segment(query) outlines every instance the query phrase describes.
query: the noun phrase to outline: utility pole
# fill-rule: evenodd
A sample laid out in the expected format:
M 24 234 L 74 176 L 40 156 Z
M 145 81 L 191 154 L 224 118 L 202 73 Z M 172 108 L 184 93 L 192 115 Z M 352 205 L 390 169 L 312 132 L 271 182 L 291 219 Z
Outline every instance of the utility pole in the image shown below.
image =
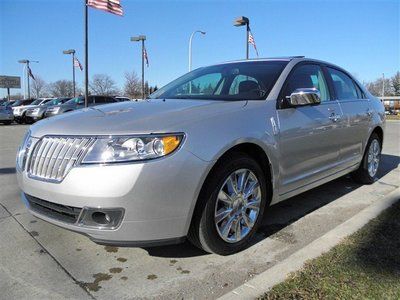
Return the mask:
M 382 97 L 386 96 L 385 95 L 385 76 L 383 72 L 382 74 Z

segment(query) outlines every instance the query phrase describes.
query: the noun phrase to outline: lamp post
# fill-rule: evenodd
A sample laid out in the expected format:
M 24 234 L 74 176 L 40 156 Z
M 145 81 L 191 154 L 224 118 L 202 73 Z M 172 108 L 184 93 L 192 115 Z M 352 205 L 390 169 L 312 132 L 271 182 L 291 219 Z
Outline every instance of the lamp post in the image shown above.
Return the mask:
M 76 93 L 75 78 L 75 69 L 74 65 L 75 59 L 75 52 L 77 52 L 73 49 L 68 49 L 70 50 L 65 50 L 64 49 L 63 54 L 72 54 L 72 67 L 73 83 L 73 96 L 76 97 Z
M 24 59 L 23 60 L 19 60 L 18 62 L 26 65 L 26 69 L 27 83 L 27 87 L 28 99 L 30 99 L 30 85 L 29 72 L 30 68 L 29 67 L 29 63 L 33 62 L 38 63 L 39 63 L 39 61 L 35 61 Z
M 234 20 L 234 26 L 238 27 L 246 25 L 246 59 L 249 59 L 249 42 L 248 44 L 249 38 L 250 27 L 249 24 L 249 19 L 246 17 L 242 16 L 237 18 Z
M 200 33 L 205 36 L 206 32 L 199 30 L 197 30 L 193 32 L 192 33 L 189 40 L 189 71 L 191 71 L 192 65 L 192 42 L 193 38 L 196 33 Z
M 141 44 L 142 48 L 141 50 L 142 62 L 142 87 L 141 85 L 142 91 L 142 99 L 145 99 L 144 74 L 144 41 L 146 40 L 146 36 L 144 35 L 138 35 L 140 36 L 132 37 L 129 39 L 133 42 L 140 42 L 141 40 Z

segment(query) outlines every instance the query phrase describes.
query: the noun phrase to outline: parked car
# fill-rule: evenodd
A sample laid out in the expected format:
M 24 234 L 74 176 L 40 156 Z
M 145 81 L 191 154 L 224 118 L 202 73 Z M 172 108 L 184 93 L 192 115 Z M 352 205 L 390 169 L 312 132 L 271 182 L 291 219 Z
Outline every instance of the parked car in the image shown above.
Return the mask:
M 31 108 L 42 105 L 52 100 L 52 98 L 38 98 L 38 99 L 31 100 L 33 101 L 27 100 L 28 101 L 22 103 L 22 105 L 13 105 L 12 107 L 15 120 L 17 123 L 21 124 L 29 122 L 29 121 L 26 117 L 26 113 L 29 108 Z
M 117 96 L 115 98 L 118 102 L 131 101 L 131 99 L 127 97 L 123 97 Z
M 62 98 L 55 98 L 50 100 L 42 105 L 37 105 L 27 109 L 25 116 L 28 123 L 32 123 L 41 119 L 45 118 L 45 113 L 48 108 L 56 105 L 60 105 L 66 102 L 72 98 L 64 97 Z
M 225 255 L 237 252 L 249 245 L 269 206 L 349 173 L 358 182 L 369 184 L 376 180 L 384 136 L 385 114 L 382 102 L 369 93 L 350 73 L 330 63 L 301 57 L 250 60 L 225 63 L 197 69 L 179 78 L 152 94 L 147 101 L 118 103 L 70 113 L 62 117 L 34 124 L 26 135 L 17 154 L 17 175 L 23 201 L 34 215 L 56 225 L 84 234 L 97 243 L 117 245 L 149 246 L 181 242 L 187 237 L 192 243 L 206 251 Z
M 8 125 L 12 123 L 14 119 L 13 111 L 11 105 L 12 105 L 11 102 L 5 101 L 3 101 L 0 105 L 0 123 L 2 123 L 6 125 Z
M 79 109 L 84 108 L 84 97 L 77 97 L 71 99 L 63 104 L 50 107 L 46 110 L 45 115 L 46 117 L 50 117 L 56 115 L 63 114 L 61 113 L 70 112 Z M 92 95 L 88 97 L 88 106 L 93 106 L 105 104 L 118 102 L 114 97 L 106 96 L 102 96 Z

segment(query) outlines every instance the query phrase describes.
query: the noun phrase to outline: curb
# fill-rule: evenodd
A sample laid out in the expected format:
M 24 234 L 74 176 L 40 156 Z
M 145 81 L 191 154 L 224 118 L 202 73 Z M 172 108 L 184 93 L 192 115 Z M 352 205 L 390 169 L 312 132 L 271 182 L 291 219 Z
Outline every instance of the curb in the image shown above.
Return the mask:
M 217 299 L 223 300 L 240 299 L 253 299 L 259 297 L 269 290 L 275 285 L 284 281 L 290 273 L 297 271 L 302 268 L 305 262 L 315 258 L 328 251 L 342 241 L 346 237 L 352 234 L 360 229 L 370 221 L 379 215 L 383 211 L 394 204 L 400 197 L 400 188 L 397 188 L 386 196 L 380 200 L 366 208 L 351 218 L 296 252 L 284 260 L 245 283 Z

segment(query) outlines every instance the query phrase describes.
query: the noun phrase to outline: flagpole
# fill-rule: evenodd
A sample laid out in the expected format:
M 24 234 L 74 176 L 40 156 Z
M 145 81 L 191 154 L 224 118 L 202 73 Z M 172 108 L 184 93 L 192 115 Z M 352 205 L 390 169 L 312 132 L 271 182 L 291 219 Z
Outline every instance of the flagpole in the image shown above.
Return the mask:
M 89 106 L 88 105 L 88 11 L 87 0 L 84 0 L 84 16 L 85 20 L 84 25 L 85 29 L 84 30 L 85 40 L 84 44 L 85 50 L 85 107 Z
M 144 82 L 144 39 L 142 39 L 142 99 L 145 99 Z
M 250 33 L 249 20 L 246 24 L 246 58 L 248 61 L 249 57 L 249 31 Z

